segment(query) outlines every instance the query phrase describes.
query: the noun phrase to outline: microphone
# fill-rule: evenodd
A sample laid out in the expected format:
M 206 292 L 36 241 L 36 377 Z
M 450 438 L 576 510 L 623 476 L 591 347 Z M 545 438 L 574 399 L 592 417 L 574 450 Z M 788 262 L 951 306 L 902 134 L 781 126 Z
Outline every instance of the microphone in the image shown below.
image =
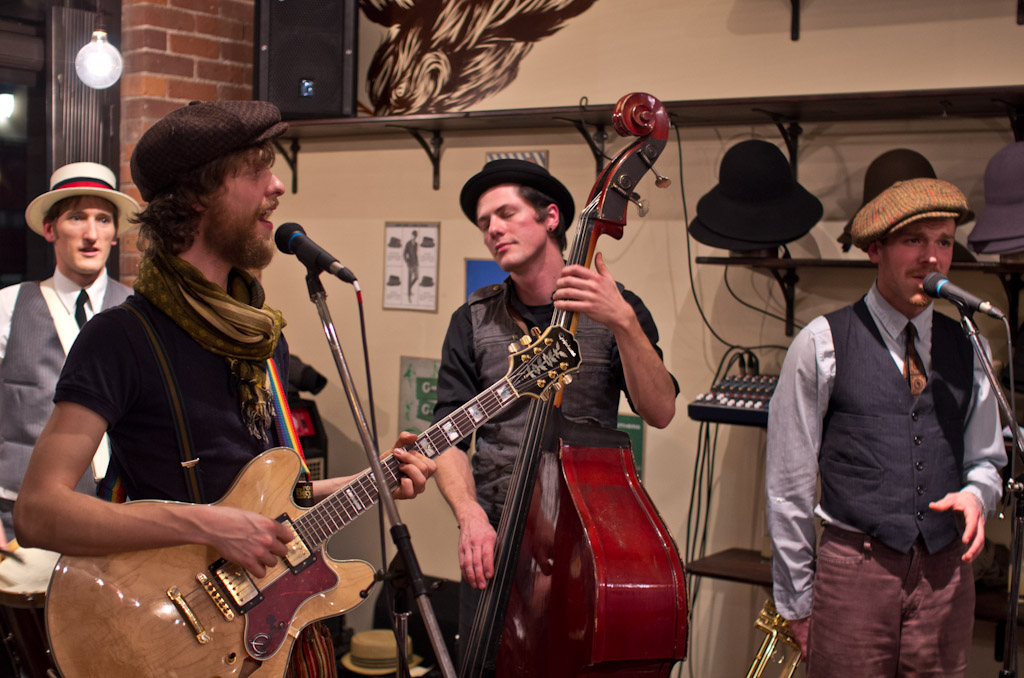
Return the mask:
M 337 277 L 344 282 L 353 283 L 357 280 L 350 270 L 345 267 L 334 257 L 308 237 L 301 225 L 294 223 L 285 223 L 280 226 L 275 233 L 275 242 L 279 250 L 287 254 L 294 254 L 304 264 L 309 268 L 319 271 L 326 272 Z
M 973 311 L 980 311 L 994 318 L 1003 319 L 1004 315 L 1001 311 L 990 303 L 975 296 L 952 283 L 940 273 L 932 272 L 925 277 L 923 283 L 923 289 L 931 298 L 944 298 L 963 308 Z

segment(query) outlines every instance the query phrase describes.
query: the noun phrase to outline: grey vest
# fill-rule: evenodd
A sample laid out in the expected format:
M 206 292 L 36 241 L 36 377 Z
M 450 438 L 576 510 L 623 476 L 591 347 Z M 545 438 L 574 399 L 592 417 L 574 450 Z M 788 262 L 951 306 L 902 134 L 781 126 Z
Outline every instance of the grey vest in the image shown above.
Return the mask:
M 66 356 L 39 284 L 35 282 L 21 285 L 12 315 L 10 333 L 4 358 L 0 366 L 0 486 L 15 493 L 19 490 L 33 447 L 53 409 L 53 397 L 57 381 Z M 118 305 L 131 294 L 131 289 L 113 280 L 109 280 L 103 303 L 103 309 Z M 95 495 L 95 482 L 89 469 L 76 486 L 76 490 Z M 0 510 L 0 518 L 9 537 L 13 534 L 10 511 Z
M 919 534 L 932 554 L 956 539 L 958 532 L 953 511 L 934 513 L 927 504 L 961 488 L 964 449 L 963 432 L 972 389 L 973 350 L 957 323 L 936 312 L 932 330 L 932 365 L 925 390 L 915 399 L 884 343 L 864 301 L 827 315 L 835 347 L 836 374 L 832 395 L 824 422 L 820 462 L 823 509 L 837 520 L 868 533 L 897 551 L 908 552 Z
M 576 334 L 582 354 L 582 365 L 564 391 L 562 410 L 566 418 L 593 423 L 612 429 L 616 429 L 619 398 L 618 381 L 612 372 L 611 357 L 615 342 L 613 333 L 606 327 L 581 315 Z M 497 418 L 480 427 L 476 433 L 475 454 L 472 458 L 473 472 L 478 500 L 495 526 L 500 520 L 513 468 L 519 449 L 532 398 L 522 396 Z M 471 311 L 477 369 L 485 385 L 489 386 L 505 375 L 509 367 L 508 346 L 527 333 L 527 328 L 517 323 L 511 311 L 511 284 L 507 279 L 504 284 L 485 287 L 473 292 L 468 301 Z

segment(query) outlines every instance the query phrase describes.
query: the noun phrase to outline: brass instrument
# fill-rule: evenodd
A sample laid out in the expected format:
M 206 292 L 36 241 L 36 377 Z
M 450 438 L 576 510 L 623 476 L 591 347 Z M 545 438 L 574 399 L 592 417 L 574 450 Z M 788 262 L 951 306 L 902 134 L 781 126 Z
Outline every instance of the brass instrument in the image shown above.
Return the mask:
M 783 667 L 779 678 L 791 678 L 795 671 L 802 657 L 802 652 L 799 644 L 793 636 L 788 623 L 776 610 L 773 599 L 769 597 L 766 601 L 755 623 L 756 627 L 767 634 L 745 678 L 760 678 L 767 665 L 778 654 L 777 663 Z

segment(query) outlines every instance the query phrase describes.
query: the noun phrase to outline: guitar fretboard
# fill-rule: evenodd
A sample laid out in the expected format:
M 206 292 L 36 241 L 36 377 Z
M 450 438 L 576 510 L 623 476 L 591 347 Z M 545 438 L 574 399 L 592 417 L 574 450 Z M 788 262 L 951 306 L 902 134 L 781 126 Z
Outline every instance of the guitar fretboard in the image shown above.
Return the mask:
M 318 547 L 356 518 L 376 504 L 379 498 L 373 470 L 367 470 L 293 522 L 293 527 L 311 549 Z M 501 411 L 519 396 L 506 377 L 499 381 L 467 403 L 430 427 L 409 446 L 429 458 L 434 458 L 470 435 L 480 426 Z M 389 492 L 398 489 L 401 476 L 398 459 L 391 454 L 380 460 Z

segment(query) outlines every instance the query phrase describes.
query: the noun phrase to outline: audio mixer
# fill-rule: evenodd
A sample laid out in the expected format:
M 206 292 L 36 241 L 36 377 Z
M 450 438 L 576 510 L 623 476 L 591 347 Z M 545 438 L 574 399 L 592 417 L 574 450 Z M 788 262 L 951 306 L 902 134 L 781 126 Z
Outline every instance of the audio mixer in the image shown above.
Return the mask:
M 711 390 L 698 396 L 688 407 L 689 417 L 693 420 L 767 427 L 769 403 L 778 380 L 778 375 L 734 375 L 726 377 L 713 386 Z

